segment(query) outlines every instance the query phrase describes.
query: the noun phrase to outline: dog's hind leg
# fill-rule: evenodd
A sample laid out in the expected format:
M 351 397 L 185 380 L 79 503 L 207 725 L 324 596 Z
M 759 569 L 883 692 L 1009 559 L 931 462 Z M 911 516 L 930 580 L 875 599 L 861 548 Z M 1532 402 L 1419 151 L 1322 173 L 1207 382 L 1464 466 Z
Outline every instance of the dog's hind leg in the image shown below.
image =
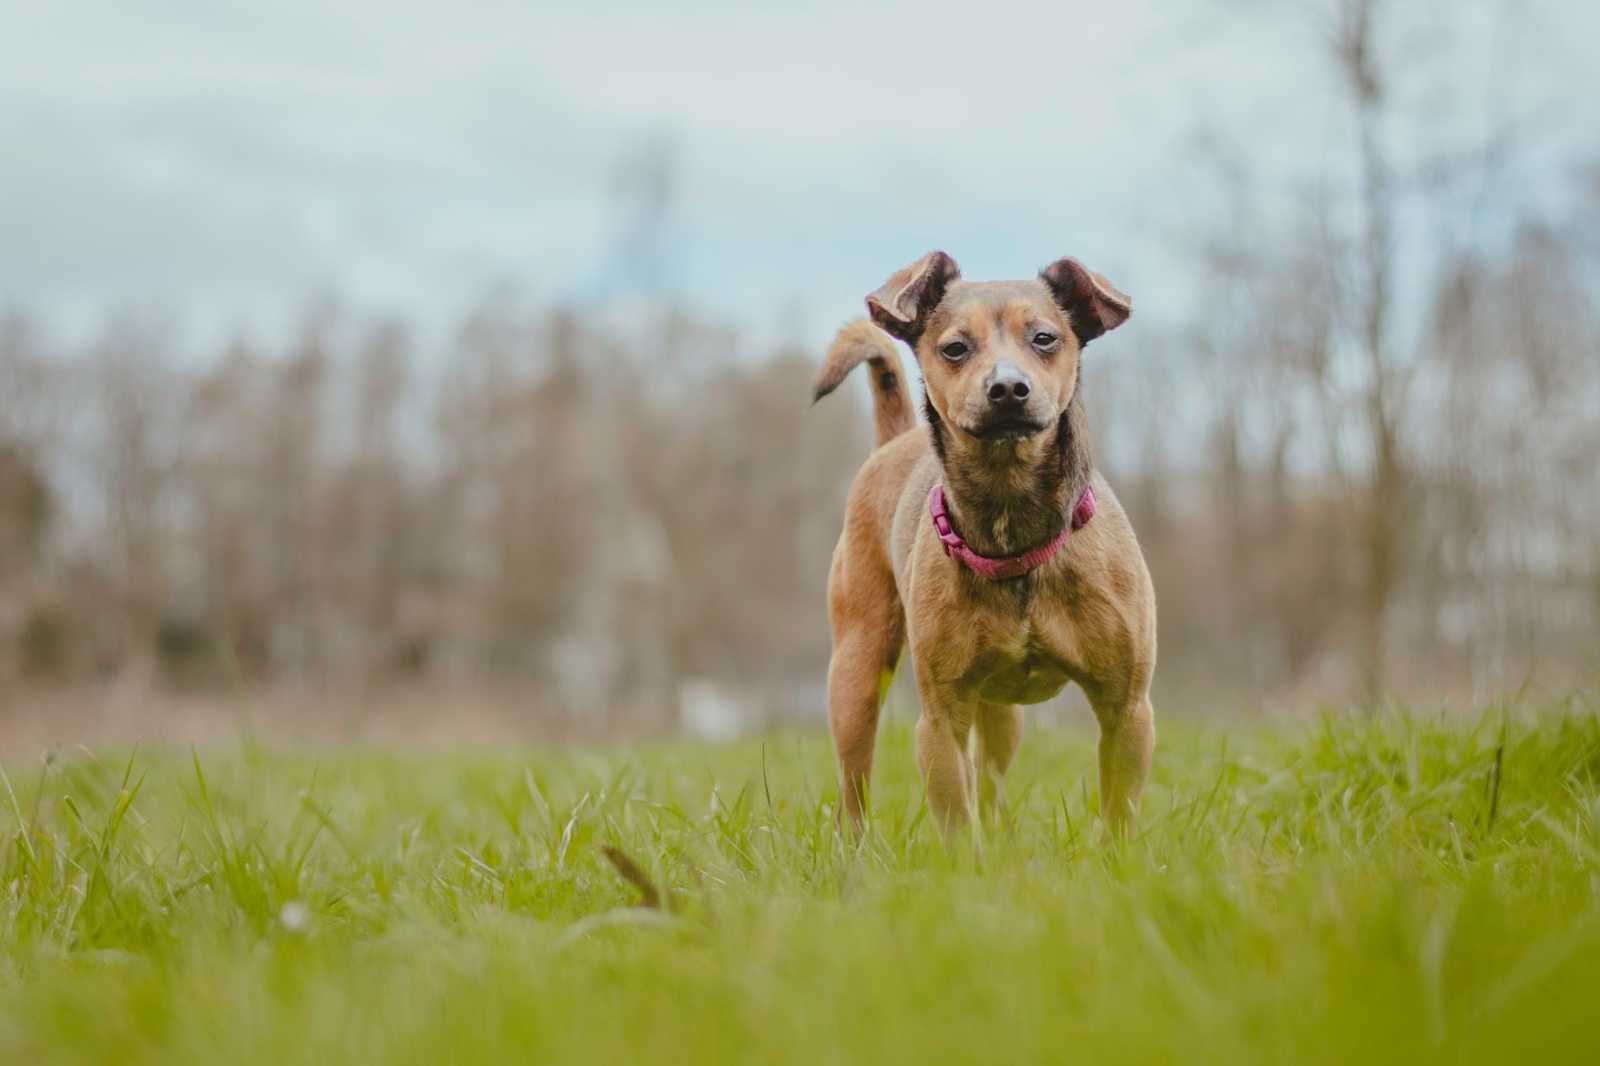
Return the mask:
M 890 575 L 865 575 L 855 571 L 847 587 L 840 561 L 836 558 L 830 593 L 833 647 L 828 676 L 829 722 L 840 771 L 840 823 L 858 827 L 865 811 L 880 711 L 904 643 L 905 621 Z
M 969 755 L 967 741 L 975 723 L 978 705 L 954 698 L 947 688 L 932 681 L 927 663 L 914 655 L 921 709 L 916 728 L 916 747 L 918 766 L 924 781 L 928 806 L 938 826 L 947 840 L 967 824 L 971 816 L 975 790 L 973 761 Z
M 1023 727 L 1023 712 L 1020 706 L 1005 704 L 986 704 L 979 708 L 974 724 L 975 742 L 974 764 L 978 781 L 978 798 L 981 811 L 986 814 L 998 814 L 1004 806 L 1004 777 L 1020 743 Z
M 942 833 L 948 838 L 967 824 L 971 816 L 972 782 L 972 766 L 964 743 L 967 731 L 963 724 L 925 705 L 917 723 L 916 742 L 918 764 L 925 783 L 927 802 Z
M 1100 688 L 1085 688 L 1100 725 L 1099 760 L 1101 813 L 1106 826 L 1116 837 L 1127 837 L 1136 823 L 1140 796 L 1151 765 L 1155 739 L 1153 712 L 1146 685 L 1139 685 L 1130 693 L 1119 693 Z

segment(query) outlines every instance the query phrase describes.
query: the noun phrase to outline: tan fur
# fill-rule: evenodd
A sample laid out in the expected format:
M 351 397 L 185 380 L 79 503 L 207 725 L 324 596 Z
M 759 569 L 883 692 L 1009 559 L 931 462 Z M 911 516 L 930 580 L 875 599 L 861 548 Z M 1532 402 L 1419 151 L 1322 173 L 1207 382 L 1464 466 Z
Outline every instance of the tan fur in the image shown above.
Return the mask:
M 831 345 L 814 388 L 814 402 L 831 393 L 857 364 L 868 362 L 873 375 L 874 419 L 879 447 L 914 425 L 908 388 L 902 376 L 899 359 L 892 338 L 866 320 L 858 320 L 842 328 Z
M 1131 526 L 1108 483 L 1090 468 L 1077 388 L 1081 345 L 1127 318 L 1128 299 L 1074 261 L 1062 260 L 1031 282 L 965 283 L 948 255 L 933 253 L 892 277 L 867 303 L 878 323 L 912 345 L 923 372 L 930 426 L 905 434 L 893 406 L 878 402 L 880 447 L 866 460 L 853 485 L 828 581 L 833 650 L 829 673 L 830 724 L 839 760 L 843 817 L 856 825 L 864 814 L 885 670 L 891 672 L 909 642 L 921 701 L 916 753 L 931 809 L 947 833 L 964 825 L 978 804 L 994 810 L 1021 734 L 1020 704 L 1043 702 L 1074 681 L 1086 692 L 1101 726 L 1099 762 L 1102 817 L 1115 834 L 1131 830 L 1153 750 L 1154 730 L 1149 690 L 1157 650 L 1153 587 Z M 1047 565 L 1021 578 L 991 583 L 945 555 L 927 514 L 926 499 L 934 482 L 943 482 L 957 529 L 975 551 L 992 556 L 1026 551 L 1055 536 L 1085 482 L 1096 490 L 1098 512 Z M 1025 435 L 995 438 L 992 385 L 1003 372 L 1024 375 L 1031 390 L 1024 413 L 1044 428 Z M 819 380 L 819 394 L 831 390 L 862 355 L 840 354 L 842 333 Z M 939 353 L 956 339 L 971 349 L 958 363 Z M 1048 351 L 1033 342 L 1042 333 L 1059 341 Z M 859 340 L 864 323 L 845 330 Z

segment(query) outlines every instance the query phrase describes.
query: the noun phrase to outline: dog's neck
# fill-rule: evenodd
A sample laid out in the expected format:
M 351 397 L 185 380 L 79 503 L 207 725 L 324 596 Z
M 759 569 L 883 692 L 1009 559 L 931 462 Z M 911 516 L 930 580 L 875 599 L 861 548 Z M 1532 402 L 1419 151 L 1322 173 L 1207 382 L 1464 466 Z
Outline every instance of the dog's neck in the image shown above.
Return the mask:
M 945 425 L 925 396 L 926 415 L 934 448 L 944 472 L 945 495 L 957 531 L 976 553 L 994 558 L 1016 555 L 1048 543 L 1061 532 L 1080 496 L 1089 485 L 1092 468 L 1090 439 L 1079 393 L 1075 394 L 1053 428 L 1028 439 L 988 442 Z

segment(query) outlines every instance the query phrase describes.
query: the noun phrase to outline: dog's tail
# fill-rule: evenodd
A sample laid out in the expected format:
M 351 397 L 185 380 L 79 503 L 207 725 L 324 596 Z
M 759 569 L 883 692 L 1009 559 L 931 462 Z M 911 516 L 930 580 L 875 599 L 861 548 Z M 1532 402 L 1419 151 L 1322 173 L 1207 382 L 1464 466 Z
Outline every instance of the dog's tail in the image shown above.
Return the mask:
M 834 391 L 853 368 L 863 361 L 868 362 L 872 375 L 870 385 L 873 391 L 876 444 L 881 446 L 911 428 L 914 423 L 909 390 L 901 372 L 900 362 L 893 339 L 867 319 L 861 319 L 844 326 L 832 342 L 814 387 L 813 403 Z

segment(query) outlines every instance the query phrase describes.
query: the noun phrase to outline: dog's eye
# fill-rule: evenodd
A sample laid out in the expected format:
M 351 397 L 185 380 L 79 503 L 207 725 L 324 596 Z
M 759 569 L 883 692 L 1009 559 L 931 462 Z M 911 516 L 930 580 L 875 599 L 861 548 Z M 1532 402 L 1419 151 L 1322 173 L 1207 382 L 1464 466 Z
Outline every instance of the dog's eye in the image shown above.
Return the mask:
M 952 362 L 957 362 L 966 357 L 969 352 L 969 347 L 964 341 L 956 340 L 948 343 L 941 347 L 940 352 L 943 357 Z
M 1032 343 L 1037 349 L 1046 350 L 1053 347 L 1058 342 L 1058 337 L 1052 333 L 1045 331 L 1040 331 L 1035 333 L 1032 339 Z

